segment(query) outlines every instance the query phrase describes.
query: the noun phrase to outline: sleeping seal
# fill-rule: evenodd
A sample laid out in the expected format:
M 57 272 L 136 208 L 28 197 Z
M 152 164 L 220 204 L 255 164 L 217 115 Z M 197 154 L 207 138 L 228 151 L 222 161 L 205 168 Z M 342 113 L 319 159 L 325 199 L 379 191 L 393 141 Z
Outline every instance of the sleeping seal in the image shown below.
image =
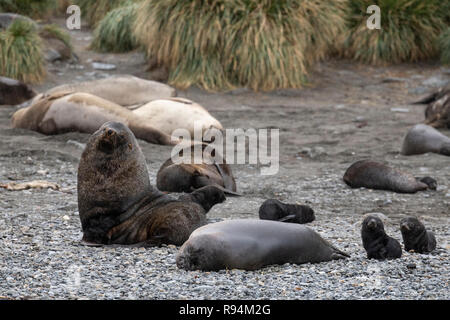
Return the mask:
M 51 95 L 63 92 L 77 92 L 88 93 L 110 101 L 121 106 L 131 108 L 145 104 L 153 100 L 174 97 L 176 94 L 176 90 L 168 85 L 154 81 L 142 79 L 131 75 L 115 75 L 107 78 L 70 84 L 66 84 L 55 87 L 36 97 L 33 101 L 34 103 L 44 95 Z
M 412 128 L 408 131 L 403 141 L 401 152 L 402 155 L 413 155 L 422 154 L 430 152 L 448 156 L 450 156 L 450 138 L 446 136 L 437 130 L 430 126 L 423 124 L 417 124 Z
M 215 204 L 224 200 L 223 192 L 212 186 L 197 190 L 190 198 L 177 199 L 163 193 L 151 186 L 144 156 L 133 134 L 124 124 L 117 122 L 107 122 L 91 136 L 81 157 L 78 170 L 78 205 L 83 234 L 83 243 L 97 245 L 134 245 L 151 246 L 163 244 L 181 245 L 186 241 L 192 231 L 206 223 L 206 208 L 210 208 Z
M 304 205 L 292 204 L 286 204 L 278 200 L 274 199 L 268 199 L 260 206 L 259 211 L 259 215 L 260 219 L 267 220 L 271 220 L 283 222 L 297 223 L 302 224 L 314 221 L 315 219 L 314 210 L 308 206 Z
M 255 270 L 267 265 L 290 263 L 296 264 L 324 262 L 349 257 L 349 255 L 339 250 L 333 246 L 312 229 L 303 225 L 273 221 L 250 219 L 237 219 L 224 221 L 207 225 L 195 230 L 179 250 L 176 259 L 177 266 L 182 269 L 191 270 L 215 271 L 223 269 L 236 269 Z
M 415 192 L 433 188 L 432 184 L 437 182 L 433 179 L 428 177 L 422 178 L 416 178 L 410 174 L 377 162 L 369 160 L 361 160 L 352 164 L 345 172 L 343 179 L 346 184 L 353 188 L 359 188 L 364 187 L 370 189 L 388 190 L 400 193 L 415 193 Z

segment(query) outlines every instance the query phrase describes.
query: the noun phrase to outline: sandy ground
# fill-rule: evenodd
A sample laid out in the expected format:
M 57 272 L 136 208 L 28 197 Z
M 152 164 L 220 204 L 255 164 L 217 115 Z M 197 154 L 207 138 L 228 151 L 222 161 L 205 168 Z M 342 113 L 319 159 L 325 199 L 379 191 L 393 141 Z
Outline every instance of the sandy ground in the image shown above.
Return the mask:
M 242 197 L 228 199 L 225 203 L 215 206 L 209 214 L 211 221 L 234 218 L 257 218 L 258 207 L 265 199 L 274 197 L 284 201 L 308 204 L 314 208 L 317 219 L 310 225 L 341 248 L 362 259 L 366 256 L 359 235 L 361 215 L 371 212 L 379 212 L 387 217 L 386 227 L 390 234 L 400 241 L 399 220 L 406 215 L 417 216 L 436 233 L 442 262 L 448 265 L 450 196 L 450 158 L 435 154 L 407 157 L 399 154 L 402 139 L 410 127 L 424 120 L 424 106 L 408 104 L 450 79 L 450 69 L 432 63 L 410 64 L 388 67 L 369 67 L 346 61 L 331 61 L 319 65 L 312 73 L 310 86 L 301 90 L 283 90 L 267 93 L 256 93 L 243 89 L 222 93 L 212 93 L 196 88 L 178 92 L 178 96 L 186 97 L 200 103 L 227 128 L 280 128 L 280 170 L 276 175 L 262 176 L 254 165 L 236 165 L 232 167 Z M 77 168 L 83 145 L 89 137 L 85 134 L 71 133 L 54 136 L 45 136 L 35 132 L 10 128 L 10 117 L 18 108 L 14 106 L 0 106 L 0 183 L 45 180 L 59 184 L 63 191 L 33 190 L 13 192 L 0 189 L 0 246 L 12 249 L 22 248 L 25 253 L 16 257 L 15 267 L 25 269 L 37 249 L 42 257 L 53 253 L 52 243 L 64 244 L 70 251 L 80 252 L 81 229 L 77 209 Z M 96 54 L 85 49 L 91 38 L 90 31 L 71 31 L 79 64 L 60 63 L 49 66 L 49 76 L 45 83 L 35 88 L 39 91 L 61 84 L 126 73 L 150 79 L 142 54 L 138 52 L 126 54 Z M 343 173 L 353 162 L 366 158 L 383 161 L 419 176 L 430 175 L 438 181 L 438 190 L 408 195 L 362 189 L 352 190 L 342 182 Z M 24 279 L 10 279 L 15 285 L 0 284 L 0 295 L 15 298 L 67 297 L 64 295 L 52 295 L 39 279 L 31 277 Z M 156 183 L 156 173 L 161 163 L 169 157 L 171 148 L 139 141 L 146 158 L 152 183 Z M 449 274 L 446 270 L 437 273 L 436 281 L 443 284 L 443 288 L 428 296 L 426 286 L 418 296 L 404 296 L 404 298 L 449 298 L 448 289 Z M 117 65 L 117 70 L 106 72 L 92 70 L 91 61 L 101 61 Z M 207 295 L 188 290 L 181 298 L 209 298 Z M 145 298 L 180 298 L 175 295 L 160 296 L 153 292 Z M 274 293 L 270 295 L 261 294 L 261 298 L 281 298 Z M 414 257 L 407 255 L 402 263 L 414 261 Z M 2 270 L 12 268 L 12 264 L 3 263 Z M 172 259 L 177 249 L 168 249 Z M 180 272 L 174 267 L 169 272 Z M 383 298 L 393 298 L 387 293 Z M 33 287 L 33 280 L 40 284 Z M 441 130 L 448 136 L 449 130 Z M 292 298 L 305 298 L 299 295 Z M 323 298 L 319 295 L 310 298 Z

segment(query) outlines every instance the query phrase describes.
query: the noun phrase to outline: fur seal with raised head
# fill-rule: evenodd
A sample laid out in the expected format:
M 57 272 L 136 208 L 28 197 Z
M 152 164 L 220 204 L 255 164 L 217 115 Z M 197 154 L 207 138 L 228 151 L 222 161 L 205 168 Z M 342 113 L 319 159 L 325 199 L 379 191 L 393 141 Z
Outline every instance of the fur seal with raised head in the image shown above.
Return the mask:
M 159 82 L 143 79 L 130 75 L 115 75 L 107 78 L 70 84 L 64 84 L 53 88 L 35 97 L 34 102 L 46 95 L 51 95 L 63 92 L 77 92 L 88 93 L 110 101 L 121 106 L 131 108 L 142 105 L 157 99 L 170 98 L 176 96 L 176 90 L 168 85 Z
M 408 131 L 403 141 L 401 152 L 402 155 L 415 155 L 422 154 L 430 152 L 448 156 L 450 156 L 450 138 L 446 136 L 437 130 L 430 126 L 423 124 L 417 124 L 412 128 Z
M 384 229 L 384 225 L 380 218 L 373 216 L 367 216 L 363 221 L 361 230 L 361 234 L 363 245 L 367 253 L 367 258 L 380 260 L 401 258 L 402 253 L 402 249 L 400 243 L 395 239 L 387 235 Z
M 13 79 L 0 76 L 0 105 L 15 105 L 20 104 L 33 98 L 37 94 L 34 90 L 24 83 L 20 81 Z
M 416 178 L 410 174 L 388 166 L 384 164 L 369 160 L 361 160 L 352 164 L 345 172 L 343 179 L 346 184 L 353 188 L 359 188 L 364 187 L 370 189 L 375 189 L 392 191 L 400 193 L 413 193 L 431 188 L 427 183 L 429 180 L 421 178 Z
M 429 125 L 435 128 L 450 128 L 450 83 L 445 86 L 416 102 L 413 104 L 428 104 L 428 105 L 425 111 L 425 124 Z
M 181 142 L 175 137 L 171 137 L 164 122 L 156 122 L 142 116 L 138 115 L 134 112 L 112 102 L 88 93 L 80 93 L 64 92 L 63 91 L 47 95 L 42 97 L 26 108 L 20 109 L 12 116 L 12 126 L 15 128 L 21 128 L 33 130 L 46 134 L 55 134 L 76 131 L 86 133 L 93 133 L 104 123 L 108 121 L 119 121 L 125 123 L 137 137 L 151 143 L 169 145 L 173 145 Z M 189 116 L 191 110 L 187 107 L 177 114 L 173 114 L 174 117 L 183 118 Z M 185 122 L 183 128 L 190 130 L 193 124 Z
M 436 241 L 434 233 L 431 231 L 427 231 L 424 225 L 415 217 L 408 217 L 401 220 L 400 225 L 400 230 L 402 235 L 405 248 L 406 251 L 413 251 L 419 253 L 428 253 L 432 251 L 436 248 Z
M 268 199 L 260 206 L 259 211 L 259 215 L 260 219 L 294 223 L 304 224 L 315 220 L 314 210 L 308 206 L 304 205 L 292 204 L 287 204 L 275 199 Z
M 213 207 L 215 201 L 221 202 L 224 198 L 220 190 L 213 187 L 196 190 L 196 194 L 188 199 L 176 199 L 159 191 L 151 185 L 144 156 L 132 132 L 123 124 L 119 122 L 107 122 L 91 136 L 81 157 L 78 170 L 78 205 L 83 234 L 83 242 L 87 244 L 99 245 L 134 245 L 151 246 L 163 244 L 169 244 L 180 245 L 186 241 L 192 231 L 206 223 L 206 208 Z
M 333 246 L 312 229 L 303 225 L 273 221 L 250 219 L 237 219 L 224 221 L 206 225 L 195 230 L 179 250 L 176 259 L 177 266 L 181 269 L 211 271 L 225 269 L 235 269 L 255 270 L 268 265 L 290 263 L 296 264 L 309 263 L 315 263 L 345 258 L 350 256 Z

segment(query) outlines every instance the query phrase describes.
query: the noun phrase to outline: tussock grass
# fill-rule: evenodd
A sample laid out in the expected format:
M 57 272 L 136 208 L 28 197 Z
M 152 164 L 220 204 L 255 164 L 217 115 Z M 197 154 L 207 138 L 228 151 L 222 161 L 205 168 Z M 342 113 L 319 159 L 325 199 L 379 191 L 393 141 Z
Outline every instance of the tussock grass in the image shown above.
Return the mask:
M 169 83 L 180 88 L 184 88 L 196 84 L 210 90 L 228 89 L 237 86 L 243 86 L 258 90 L 300 87 L 304 85 L 309 68 L 316 62 L 326 56 L 335 38 L 345 30 L 345 0 L 323 1 L 277 0 L 206 0 L 200 1 L 178 0 L 144 0 L 138 10 L 137 17 L 134 27 L 136 37 L 145 49 L 148 57 L 154 58 L 169 69 Z
M 5 30 L 0 32 L 0 75 L 11 78 L 17 79 L 27 83 L 39 83 L 45 78 L 46 70 L 45 72 L 44 60 L 42 52 L 42 42 L 33 24 L 27 21 L 21 20 L 16 20 Z
M 439 0 L 349 0 L 349 8 L 348 23 L 349 29 L 348 36 L 341 51 L 341 55 L 366 63 L 375 65 L 406 62 L 415 62 L 435 57 L 438 52 L 437 39 L 442 30 L 446 27 L 446 21 L 448 14 L 443 8 L 443 2 Z M 366 12 L 367 7 L 373 4 L 378 5 L 381 11 L 381 30 L 371 30 L 366 27 L 366 23 L 369 16 Z
M 87 21 L 91 27 L 96 27 L 99 22 L 105 17 L 107 13 L 114 9 L 127 4 L 131 2 L 137 2 L 137 0 L 74 0 L 74 4 L 78 5 L 80 7 L 82 15 Z
M 15 13 L 28 16 L 32 18 L 45 18 L 49 16 L 58 6 L 57 0 L 0 0 L 0 12 L 6 12 Z
M 441 56 L 441 62 L 444 64 L 450 65 L 450 27 L 449 27 L 440 35 L 439 40 L 439 45 Z
M 132 25 L 136 17 L 138 5 L 137 3 L 131 3 L 129 4 L 115 9 L 109 12 L 99 23 L 94 32 L 94 38 L 91 44 L 90 48 L 100 52 L 125 52 L 133 50 L 138 46 L 132 30 Z

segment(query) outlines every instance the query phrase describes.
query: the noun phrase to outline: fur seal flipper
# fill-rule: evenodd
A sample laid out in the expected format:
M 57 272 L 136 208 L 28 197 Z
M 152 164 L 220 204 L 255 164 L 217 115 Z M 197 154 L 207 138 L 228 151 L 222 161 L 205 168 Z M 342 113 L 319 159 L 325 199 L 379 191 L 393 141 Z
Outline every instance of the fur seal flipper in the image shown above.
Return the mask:
M 367 253 L 367 258 L 370 259 L 374 258 L 379 260 L 400 258 L 402 254 L 401 244 L 395 239 L 388 236 L 385 232 L 383 224 L 380 218 L 373 216 L 369 216 L 364 219 L 362 226 L 361 233 L 363 245 Z
M 170 244 L 181 245 L 189 236 L 192 231 L 206 223 L 206 213 L 204 208 L 199 204 L 188 199 L 176 199 L 159 191 L 151 185 L 144 156 L 132 132 L 124 124 L 117 122 L 107 122 L 91 136 L 81 157 L 78 172 L 78 205 L 83 234 L 83 241 L 90 244 L 119 245 L 140 245 L 147 246 L 151 245 Z
M 267 265 L 290 263 L 296 264 L 309 263 L 316 263 L 349 257 L 349 255 L 341 251 L 333 246 L 312 229 L 303 225 L 264 220 L 248 219 L 237 219 L 224 221 L 207 225 L 195 230 L 179 250 L 176 258 L 177 266 L 182 269 L 191 270 L 202 270 L 206 271 L 238 268 L 236 269 L 255 270 Z
M 388 190 L 401 193 L 413 193 L 427 189 L 428 185 L 415 179 L 415 177 L 408 173 L 398 170 L 377 162 L 368 160 L 362 160 L 354 163 L 346 170 L 343 179 L 346 184 L 353 188 L 359 188 L 363 187 L 373 189 Z
M 260 219 L 267 220 L 272 220 L 276 221 L 285 222 L 297 223 L 302 224 L 314 221 L 315 219 L 314 210 L 308 206 L 304 205 L 290 204 L 286 204 L 278 200 L 274 199 L 268 199 L 260 206 L 259 211 L 259 215 Z
M 436 241 L 434 233 L 426 230 L 425 226 L 415 217 L 408 217 L 401 220 L 400 225 L 400 229 L 403 239 L 406 252 L 411 250 L 415 252 L 422 253 L 428 253 L 432 251 L 436 248 Z

